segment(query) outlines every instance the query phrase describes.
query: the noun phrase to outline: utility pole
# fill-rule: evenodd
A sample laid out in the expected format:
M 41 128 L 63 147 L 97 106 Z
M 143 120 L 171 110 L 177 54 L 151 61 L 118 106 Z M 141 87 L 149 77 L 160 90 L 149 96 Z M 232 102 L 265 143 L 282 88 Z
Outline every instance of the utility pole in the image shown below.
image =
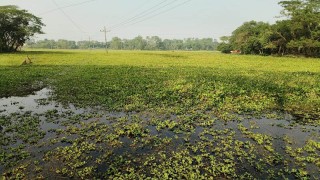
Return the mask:
M 89 35 L 89 47 L 88 47 L 90 51 L 91 47 L 91 37 Z
M 108 53 L 107 44 L 107 32 L 111 32 L 109 30 L 108 31 L 104 25 L 104 29 L 102 30 L 100 30 L 100 32 L 104 32 L 105 38 L 105 48 L 107 53 Z

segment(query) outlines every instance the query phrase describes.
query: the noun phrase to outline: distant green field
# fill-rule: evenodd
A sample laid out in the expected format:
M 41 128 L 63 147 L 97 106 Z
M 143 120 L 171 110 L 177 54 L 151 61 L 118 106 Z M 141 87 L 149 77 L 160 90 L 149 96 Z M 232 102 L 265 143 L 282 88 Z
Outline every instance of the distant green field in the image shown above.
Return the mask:
M 143 179 L 152 177 L 158 179 L 198 179 L 223 178 L 230 179 L 279 178 L 318 179 L 320 171 L 320 139 L 319 135 L 320 117 L 320 59 L 237 55 L 227 55 L 216 52 L 108 51 L 89 50 L 85 51 L 33 51 L 29 50 L 20 53 L 0 55 L 0 97 L 26 96 L 45 88 L 53 89 L 50 100 L 63 105 L 67 110 L 70 105 L 90 110 L 73 115 L 53 108 L 40 115 L 21 113 L 0 117 L 0 125 L 6 133 L 0 137 L 0 143 L 3 147 L 0 151 L 0 173 L 5 177 L 15 178 L 17 174 L 23 178 L 47 177 L 70 178 Z M 290 126 L 293 133 L 304 137 L 296 144 L 295 139 L 286 134 L 277 134 L 283 130 L 290 132 Z M 40 157 L 33 157 L 30 148 L 36 146 L 44 154 Z M 39 122 L 58 124 L 60 126 L 44 130 Z M 21 148 L 12 150 L 11 145 L 20 141 L 24 142 Z M 44 136 L 35 135 L 25 138 L 27 132 L 38 132 Z M 21 65 L 27 56 L 33 60 L 31 64 Z M 259 119 L 268 119 L 266 125 L 261 125 Z M 273 127 L 278 129 L 275 138 L 271 132 Z M 21 120 L 28 122 L 22 128 Z M 44 152 L 43 146 L 51 147 Z M 282 120 L 288 119 L 289 124 Z M 6 107 L 0 107 L 0 111 Z

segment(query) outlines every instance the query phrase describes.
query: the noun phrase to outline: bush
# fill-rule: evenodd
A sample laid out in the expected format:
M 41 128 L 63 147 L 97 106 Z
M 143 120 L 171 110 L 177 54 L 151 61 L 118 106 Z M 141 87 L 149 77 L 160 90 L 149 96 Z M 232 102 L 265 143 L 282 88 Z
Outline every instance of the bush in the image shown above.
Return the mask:
M 222 42 L 224 43 L 220 43 L 217 48 L 217 50 L 223 52 L 221 53 L 226 53 L 226 54 L 233 50 L 233 48 L 231 44 L 226 43 Z

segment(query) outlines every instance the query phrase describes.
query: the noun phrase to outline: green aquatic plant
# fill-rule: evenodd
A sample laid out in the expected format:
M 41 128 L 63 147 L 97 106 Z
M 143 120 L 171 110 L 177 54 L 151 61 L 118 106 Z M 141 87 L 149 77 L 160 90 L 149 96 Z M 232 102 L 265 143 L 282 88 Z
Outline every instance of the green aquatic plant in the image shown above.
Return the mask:
M 50 97 L 36 100 L 38 106 L 30 112 L 24 112 L 29 106 L 10 114 L 10 103 L 0 107 L 0 174 L 6 178 L 25 179 L 71 178 L 76 179 L 293 179 L 318 179 L 320 164 L 319 159 L 319 95 L 320 63 L 318 59 L 291 58 L 281 57 L 231 56 L 210 52 L 158 52 L 112 51 L 107 55 L 101 51 L 27 51 L 16 54 L 3 54 L 0 58 L 0 97 L 19 96 L 26 96 L 44 87 L 52 89 Z M 37 59 L 32 66 L 19 66 L 25 53 Z M 20 102 L 12 102 L 15 107 L 19 110 Z M 277 119 L 287 119 L 288 123 Z M 294 138 L 302 134 L 304 138 Z
M 89 177 L 91 176 L 93 171 L 93 167 L 89 166 L 87 161 L 89 161 L 91 157 L 86 154 L 96 149 L 96 145 L 86 142 L 79 142 L 79 145 L 76 140 L 71 146 L 69 146 L 62 148 L 59 147 L 56 149 L 47 153 L 44 157 L 44 161 L 49 161 L 55 164 L 56 167 L 54 167 L 55 171 L 55 173 L 60 174 L 62 174 L 68 177 L 75 177 L 84 178 Z

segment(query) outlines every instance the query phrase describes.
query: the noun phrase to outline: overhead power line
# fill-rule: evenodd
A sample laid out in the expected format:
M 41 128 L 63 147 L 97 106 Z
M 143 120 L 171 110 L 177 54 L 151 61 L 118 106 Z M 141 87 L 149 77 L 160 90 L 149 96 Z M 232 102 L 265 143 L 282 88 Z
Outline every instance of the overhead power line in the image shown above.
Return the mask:
M 127 13 L 126 14 L 126 15 L 120 17 L 119 20 L 119 21 L 125 19 L 126 19 L 126 17 L 135 13 L 139 10 L 140 10 L 153 1 L 154 0 L 147 0 L 143 1 L 140 5 L 139 4 L 137 8 Z
M 132 24 L 128 24 L 128 26 L 134 25 L 150 19 L 162 14 L 168 12 L 181 6 L 188 3 L 189 2 L 193 0 L 188 0 L 183 2 L 179 4 L 177 4 L 177 5 L 165 10 L 158 13 L 154 14 L 151 16 L 145 18 L 139 21 L 131 23 Z M 121 27 L 117 27 L 113 29 L 110 30 L 115 30 L 120 28 Z
M 136 22 L 132 24 L 129 25 L 133 25 L 147 20 L 162 14 L 168 12 L 181 6 L 193 0 L 188 0 L 184 2 L 172 7 L 172 8 L 165 10 L 153 15 L 153 16 L 148 17 L 140 21 Z
M 163 4 L 169 0 L 164 0 L 148 9 L 128 19 L 124 21 L 110 27 L 111 29 L 114 28 L 130 23 L 138 19 L 142 18 L 159 10 L 167 6 L 176 2 L 177 0 L 172 1 L 166 4 Z
M 72 7 L 73 7 L 85 4 L 90 2 L 97 1 L 95 0 L 86 0 L 88 1 L 79 2 L 81 3 L 76 3 L 65 6 L 61 6 L 60 8 L 56 8 L 49 10 L 45 12 L 40 13 L 39 15 L 42 15 L 50 13 L 58 10 L 67 8 Z
M 52 0 L 52 1 L 55 5 L 61 12 L 74 26 L 82 33 L 86 34 L 87 33 L 83 31 L 80 27 L 81 26 L 77 26 L 79 25 L 69 16 L 68 17 L 68 13 L 67 15 L 64 10 L 57 4 L 55 0 Z

